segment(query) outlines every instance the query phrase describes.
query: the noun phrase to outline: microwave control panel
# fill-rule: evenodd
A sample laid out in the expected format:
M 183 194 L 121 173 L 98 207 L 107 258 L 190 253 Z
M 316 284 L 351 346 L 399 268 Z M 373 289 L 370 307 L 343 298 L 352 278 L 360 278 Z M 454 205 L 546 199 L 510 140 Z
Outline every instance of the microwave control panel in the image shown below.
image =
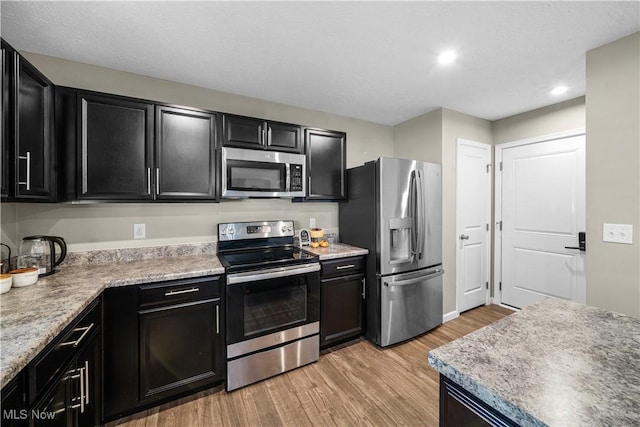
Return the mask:
M 303 189 L 302 165 L 298 164 L 290 164 L 290 170 L 291 186 L 290 191 L 302 191 Z

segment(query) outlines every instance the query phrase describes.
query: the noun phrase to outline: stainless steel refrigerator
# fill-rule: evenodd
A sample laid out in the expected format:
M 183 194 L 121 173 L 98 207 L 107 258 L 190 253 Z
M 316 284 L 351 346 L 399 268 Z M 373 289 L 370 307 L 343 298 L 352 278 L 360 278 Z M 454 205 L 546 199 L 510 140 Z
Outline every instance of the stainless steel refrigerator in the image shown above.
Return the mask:
M 364 295 L 366 310 L 365 325 L 366 337 L 377 345 L 384 347 L 415 337 L 442 323 L 442 293 L 443 285 L 442 250 L 442 201 L 441 164 L 391 158 L 382 158 L 347 171 L 348 201 L 339 203 L 339 223 L 340 241 L 369 249 Z

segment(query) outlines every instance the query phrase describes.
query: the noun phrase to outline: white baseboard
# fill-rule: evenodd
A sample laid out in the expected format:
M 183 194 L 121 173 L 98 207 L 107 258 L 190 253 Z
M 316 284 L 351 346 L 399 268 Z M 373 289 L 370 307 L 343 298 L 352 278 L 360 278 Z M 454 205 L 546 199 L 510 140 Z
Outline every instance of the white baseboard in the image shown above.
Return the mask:
M 456 318 L 460 316 L 459 312 L 456 310 L 443 314 L 443 323 L 445 323 Z

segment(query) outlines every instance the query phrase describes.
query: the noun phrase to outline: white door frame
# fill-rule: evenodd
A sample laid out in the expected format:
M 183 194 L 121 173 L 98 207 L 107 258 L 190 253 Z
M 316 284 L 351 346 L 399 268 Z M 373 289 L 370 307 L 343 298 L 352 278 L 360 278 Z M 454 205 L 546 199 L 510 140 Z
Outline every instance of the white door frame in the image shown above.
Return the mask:
M 461 308 L 461 299 L 464 292 L 460 273 L 459 256 L 458 242 L 457 240 L 462 233 L 464 226 L 462 213 L 460 209 L 461 204 L 460 199 L 462 195 L 460 189 L 460 180 L 456 177 L 456 275 L 456 312 L 459 313 Z M 485 305 L 490 303 L 491 273 L 491 256 L 492 252 L 491 237 L 491 183 L 489 182 L 489 196 L 486 215 L 488 228 L 487 233 L 487 244 L 485 256 L 485 281 L 489 284 L 485 291 Z M 460 146 L 463 145 L 484 149 L 489 148 L 489 162 L 492 162 L 492 145 L 461 138 L 457 138 L 456 143 L 456 175 L 460 173 L 458 166 L 459 160 Z M 487 168 L 493 169 L 493 163 L 488 163 Z M 489 181 L 491 176 L 489 170 L 488 175 Z
M 494 154 L 494 186 L 494 222 L 494 269 L 493 304 L 502 304 L 502 292 L 501 288 L 502 278 L 502 226 L 502 177 L 501 170 L 502 166 L 503 150 L 509 148 L 576 136 L 585 135 L 586 133 L 584 127 L 571 130 L 518 140 L 506 143 L 495 145 Z M 513 307 L 507 307 L 513 309 Z

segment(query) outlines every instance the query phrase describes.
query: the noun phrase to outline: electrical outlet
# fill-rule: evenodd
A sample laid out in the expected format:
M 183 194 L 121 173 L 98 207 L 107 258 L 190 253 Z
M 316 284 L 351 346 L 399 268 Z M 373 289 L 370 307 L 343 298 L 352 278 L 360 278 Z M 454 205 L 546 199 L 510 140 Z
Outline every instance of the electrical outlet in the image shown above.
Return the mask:
M 316 222 L 316 218 L 310 218 L 310 228 L 316 228 L 317 226 Z
M 136 239 L 145 239 L 146 237 L 146 225 L 144 224 L 134 224 L 133 229 L 133 238 Z
M 611 224 L 603 223 L 603 241 L 608 242 L 628 244 L 632 244 L 633 230 L 633 226 L 629 224 Z

